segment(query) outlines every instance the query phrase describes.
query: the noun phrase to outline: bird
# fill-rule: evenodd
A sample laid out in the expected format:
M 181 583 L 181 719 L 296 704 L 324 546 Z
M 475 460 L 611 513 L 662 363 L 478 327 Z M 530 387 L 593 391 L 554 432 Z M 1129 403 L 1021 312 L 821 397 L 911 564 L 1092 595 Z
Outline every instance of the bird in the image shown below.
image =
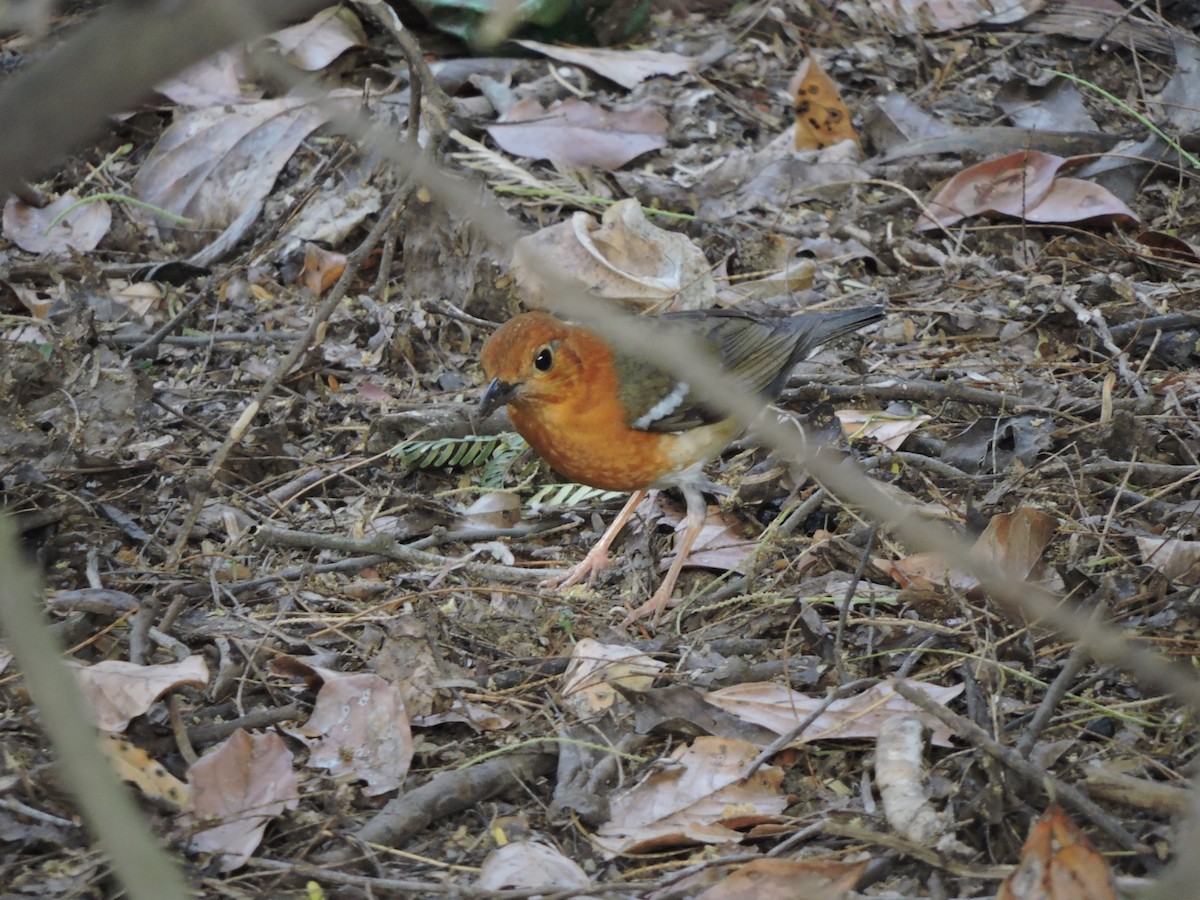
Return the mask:
M 650 600 L 628 613 L 621 628 L 652 615 L 652 626 L 670 602 L 679 573 L 705 522 L 704 469 L 743 429 L 738 420 L 705 402 L 703 395 L 663 367 L 620 349 L 595 331 L 537 310 L 516 315 L 496 330 L 483 345 L 480 359 L 487 384 L 478 409 L 482 418 L 504 405 L 514 428 L 555 471 L 569 480 L 605 490 L 633 492 L 628 502 L 583 560 L 559 577 L 542 582 L 543 587 L 568 587 L 593 578 L 607 565 L 609 549 L 650 488 L 678 487 L 686 500 L 685 530 L 670 568 Z M 779 396 L 793 367 L 822 345 L 884 318 L 882 305 L 769 318 L 731 309 L 690 310 L 652 316 L 662 326 L 699 341 L 700 350 L 747 392 L 761 396 L 764 406 Z

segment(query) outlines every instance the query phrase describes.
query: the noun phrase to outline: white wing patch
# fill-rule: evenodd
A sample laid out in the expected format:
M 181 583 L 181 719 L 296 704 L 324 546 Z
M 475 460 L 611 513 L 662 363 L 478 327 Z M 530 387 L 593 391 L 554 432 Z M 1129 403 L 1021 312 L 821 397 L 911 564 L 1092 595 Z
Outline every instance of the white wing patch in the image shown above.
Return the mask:
M 644 430 L 657 421 L 669 415 L 678 409 L 683 400 L 689 392 L 689 386 L 683 382 L 677 382 L 673 390 L 632 423 L 632 428 Z

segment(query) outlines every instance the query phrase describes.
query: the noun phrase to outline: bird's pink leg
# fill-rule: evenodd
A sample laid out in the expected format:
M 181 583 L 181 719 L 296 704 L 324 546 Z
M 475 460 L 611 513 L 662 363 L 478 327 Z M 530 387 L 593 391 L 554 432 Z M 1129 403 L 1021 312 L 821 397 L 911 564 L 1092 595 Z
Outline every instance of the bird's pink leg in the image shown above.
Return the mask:
M 565 575 L 548 579 L 542 582 L 540 586 L 548 588 L 560 587 L 565 588 L 579 583 L 586 578 L 590 583 L 598 573 L 608 565 L 608 551 L 620 531 L 633 515 L 637 507 L 647 494 L 647 490 L 641 490 L 634 493 L 611 524 L 581 562 L 572 567 Z
M 676 582 L 695 542 L 701 533 L 706 520 L 707 508 L 702 492 L 693 485 L 681 485 L 687 503 L 686 522 L 686 529 L 676 548 L 676 554 L 661 584 L 649 600 L 629 613 L 618 627 L 624 628 L 653 613 L 651 625 L 656 626 L 661 613 L 670 603 Z

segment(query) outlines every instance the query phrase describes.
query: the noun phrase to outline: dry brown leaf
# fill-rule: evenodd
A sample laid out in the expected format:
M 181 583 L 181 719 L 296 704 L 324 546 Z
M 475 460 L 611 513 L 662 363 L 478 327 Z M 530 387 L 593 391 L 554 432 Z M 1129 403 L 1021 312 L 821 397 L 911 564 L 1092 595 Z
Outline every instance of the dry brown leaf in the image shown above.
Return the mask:
M 298 779 L 293 769 L 293 756 L 278 734 L 251 735 L 240 729 L 227 740 L 194 764 L 188 774 L 192 792 L 191 802 L 181 820 L 184 826 L 194 830 L 188 842 L 193 851 L 216 854 L 221 871 L 231 871 L 245 864 L 259 844 L 268 822 L 286 809 L 294 809 L 298 802 Z
M 475 885 L 478 890 L 495 891 L 544 887 L 553 887 L 555 892 L 572 889 L 587 889 L 591 882 L 581 867 L 554 848 L 536 841 L 523 840 L 509 843 L 492 851 L 482 862 Z
M 176 104 L 194 108 L 201 108 L 261 99 L 261 92 L 244 92 L 241 87 L 243 79 L 248 77 L 244 53 L 240 47 L 218 52 L 167 81 L 155 86 L 155 90 Z
M 1159 231 L 1149 230 L 1140 233 L 1134 238 L 1135 242 L 1147 249 L 1148 255 L 1156 259 L 1200 268 L 1200 254 L 1194 246 L 1174 235 Z
M 986 214 L 1004 215 L 1039 223 L 1113 222 L 1127 226 L 1138 221 L 1136 214 L 1105 188 L 1092 182 L 1057 176 L 1067 159 L 1033 150 L 1014 153 L 969 167 L 956 175 L 927 203 L 932 219 L 923 211 L 914 227 L 919 231 L 950 226 L 968 216 Z
M 321 296 L 336 282 L 345 269 L 347 257 L 343 254 L 325 249 L 314 243 L 305 243 L 305 250 L 303 266 L 300 276 L 301 283 L 315 296 Z
M 743 572 L 742 565 L 757 550 L 758 542 L 745 539 L 740 523 L 735 519 L 727 518 L 718 506 L 709 509 L 700 533 L 696 539 L 684 564 L 684 568 L 704 568 L 739 573 Z M 674 544 L 676 548 L 683 539 L 686 517 L 682 508 L 660 492 L 653 501 L 659 510 L 659 520 L 675 528 Z M 667 570 L 675 557 L 674 550 L 660 558 L 659 569 Z
M 882 21 L 886 29 L 899 32 L 928 34 L 956 30 L 976 25 L 1005 25 L 1020 21 L 1045 7 L 1048 0 L 867 0 L 868 5 Z
M 875 738 L 882 723 L 898 713 L 915 715 L 931 730 L 931 741 L 942 746 L 950 746 L 951 733 L 946 726 L 896 693 L 890 682 L 882 682 L 855 696 L 834 701 L 790 746 L 796 746 L 820 740 Z M 704 695 L 704 699 L 745 720 L 767 728 L 779 735 L 787 734 L 824 702 L 823 698 L 810 697 L 775 682 L 753 682 L 722 688 Z M 962 685 L 943 687 L 920 682 L 908 682 L 912 687 L 923 692 L 936 702 L 946 704 L 963 691 Z
M 893 451 L 899 450 L 904 441 L 924 423 L 933 420 L 930 415 L 918 415 L 898 416 L 876 411 L 853 410 L 852 409 L 834 411 L 849 442 L 860 440 L 873 440 Z
M 284 58 L 303 71 L 317 71 L 324 68 L 348 49 L 367 44 L 367 38 L 361 22 L 349 8 L 342 6 L 332 6 L 317 13 L 309 20 L 273 33 L 262 38 L 256 45 L 273 44 Z
M 3 235 L 27 252 L 64 254 L 70 251 L 87 252 L 94 250 L 109 231 L 112 219 L 111 209 L 105 201 L 80 202 L 78 198 L 70 194 L 65 194 L 44 208 L 32 207 L 13 196 L 3 205 Z
M 832 860 L 814 859 L 795 860 L 766 858 L 752 861 L 737 868 L 699 896 L 698 900 L 824 900 L 840 900 L 853 890 L 871 860 L 849 863 Z
M 603 644 L 591 638 L 583 638 L 575 644 L 567 670 L 563 673 L 561 693 L 564 703 L 582 718 L 589 718 L 602 713 L 611 708 L 620 696 L 611 685 L 618 684 L 632 691 L 645 691 L 666 665 L 633 648 L 622 645 Z
M 402 785 L 413 758 L 414 748 L 409 721 L 401 691 L 380 676 L 368 673 L 341 673 L 289 655 L 272 661 L 272 670 L 279 673 L 298 674 L 311 682 L 315 679 L 321 682 L 313 712 L 305 725 L 291 732 L 311 747 L 307 766 L 327 769 L 334 775 L 348 775 L 366 782 L 363 792 L 367 797 L 393 791 Z
M 133 182 L 133 194 L 145 203 L 190 220 L 189 228 L 198 230 L 192 237 L 177 224 L 137 208 L 132 214 L 148 224 L 156 222 L 160 229 L 175 229 L 173 236 L 193 249 L 211 240 L 211 229 L 231 229 L 224 237 L 229 241 L 246 231 L 255 220 L 279 173 L 307 135 L 333 117 L 337 103 L 357 103 L 361 97 L 356 91 L 336 91 L 319 102 L 309 97 L 290 97 L 202 109 L 179 115 L 138 169 Z
M 500 147 L 510 154 L 531 159 L 545 159 L 572 167 L 614 170 L 643 154 L 666 146 L 667 119 L 652 109 L 619 110 L 609 111 L 575 98 L 559 101 L 545 109 L 535 97 L 526 97 L 512 105 L 500 121 L 486 127 L 487 132 Z
M 699 65 L 698 59 L 677 54 L 648 50 L 617 50 L 604 48 L 566 47 L 546 44 L 531 40 L 517 40 L 517 44 L 559 61 L 586 68 L 630 90 L 649 78 L 660 75 L 674 75 L 695 71 Z
M 1021 507 L 1009 513 L 995 514 L 972 548 L 972 555 L 994 566 L 1013 578 L 1022 579 L 1028 578 L 1040 561 L 1042 555 L 1059 526 L 1058 518 L 1031 507 Z
M 1058 527 L 1058 519 L 1031 507 L 1022 507 L 1012 512 L 996 514 L 972 547 L 972 554 L 982 561 L 996 567 L 1013 578 L 1027 579 L 1039 568 L 1042 555 Z M 923 591 L 938 591 L 948 586 L 969 596 L 978 594 L 980 583 L 974 575 L 951 568 L 938 552 L 921 552 L 895 561 L 877 560 L 876 564 L 905 588 Z
M 1117 895 L 1108 863 L 1060 806 L 1053 803 L 1034 824 L 1023 847 L 1019 863 L 1001 885 L 996 900 L 1116 900 Z
M 966 217 L 986 213 L 998 213 L 1021 218 L 1049 192 L 1058 171 L 1066 162 L 1065 158 L 1037 151 L 1020 151 L 996 159 L 988 160 L 963 170 L 949 180 L 926 205 L 936 219 L 931 220 L 923 211 L 914 228 L 921 231 L 952 225 Z
M 1194 585 L 1200 582 L 1200 541 L 1189 541 L 1149 536 L 1138 536 L 1137 541 L 1143 564 L 1160 572 L 1169 579 L 1183 585 Z
M 568 273 L 593 295 L 638 308 L 700 309 L 710 307 L 717 292 L 710 266 L 702 250 L 685 235 L 659 228 L 648 220 L 636 199 L 625 199 L 607 209 L 598 224 L 588 213 L 576 212 L 570 220 L 543 229 L 517 241 L 512 267 L 524 300 L 530 307 L 545 308 L 546 291 L 537 273 L 548 269 Z
M 176 663 L 145 666 L 119 660 L 106 660 L 90 666 L 69 662 L 96 724 L 102 731 L 115 732 L 123 731 L 132 719 L 145 713 L 158 698 L 174 688 L 185 685 L 203 687 L 208 683 L 209 674 L 203 657 L 194 655 Z
M 665 847 L 692 844 L 729 844 L 741 842 L 743 836 L 737 829 L 775 821 L 788 802 L 781 788 L 784 771 L 776 766 L 762 766 L 750 777 L 744 775 L 758 752 L 756 744 L 729 738 L 699 737 L 689 746 L 678 746 L 664 766 L 653 769 L 641 781 L 615 793 L 610 800 L 610 820 L 597 830 L 597 840 L 609 858 L 624 852 L 645 852 Z
M 857 148 L 861 146 L 848 109 L 841 97 L 836 84 L 806 47 L 806 56 L 789 85 L 789 92 L 793 95 L 795 111 L 795 149 L 800 150 L 818 150 L 844 140 L 851 140 Z
M 1133 225 L 1139 221 L 1137 215 L 1124 203 L 1103 186 L 1082 179 L 1059 177 L 1054 182 L 1049 192 L 1033 208 L 1026 211 L 1025 217 L 1028 221 L 1038 223 L 1066 223 L 1089 222 L 1101 224 L 1112 223 L 1124 226 Z

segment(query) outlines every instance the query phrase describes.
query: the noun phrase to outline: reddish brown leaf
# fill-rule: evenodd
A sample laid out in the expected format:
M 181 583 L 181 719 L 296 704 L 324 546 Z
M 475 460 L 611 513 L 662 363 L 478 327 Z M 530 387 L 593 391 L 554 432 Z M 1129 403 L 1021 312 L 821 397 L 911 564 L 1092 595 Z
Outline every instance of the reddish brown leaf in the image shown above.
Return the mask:
M 1021 859 L 1016 868 L 1004 881 L 997 896 L 1001 900 L 1115 900 L 1116 892 L 1108 864 L 1083 833 L 1058 805 L 1054 803 L 1034 824 L 1022 849 Z
M 278 734 L 251 735 L 240 729 L 221 745 L 194 764 L 187 775 L 192 791 L 191 802 L 183 819 L 186 826 L 196 829 L 189 841 L 192 850 L 216 854 L 221 871 L 230 871 L 243 865 L 260 843 L 268 821 L 286 810 L 295 808 L 298 801 L 298 779 L 292 767 L 293 757 Z

